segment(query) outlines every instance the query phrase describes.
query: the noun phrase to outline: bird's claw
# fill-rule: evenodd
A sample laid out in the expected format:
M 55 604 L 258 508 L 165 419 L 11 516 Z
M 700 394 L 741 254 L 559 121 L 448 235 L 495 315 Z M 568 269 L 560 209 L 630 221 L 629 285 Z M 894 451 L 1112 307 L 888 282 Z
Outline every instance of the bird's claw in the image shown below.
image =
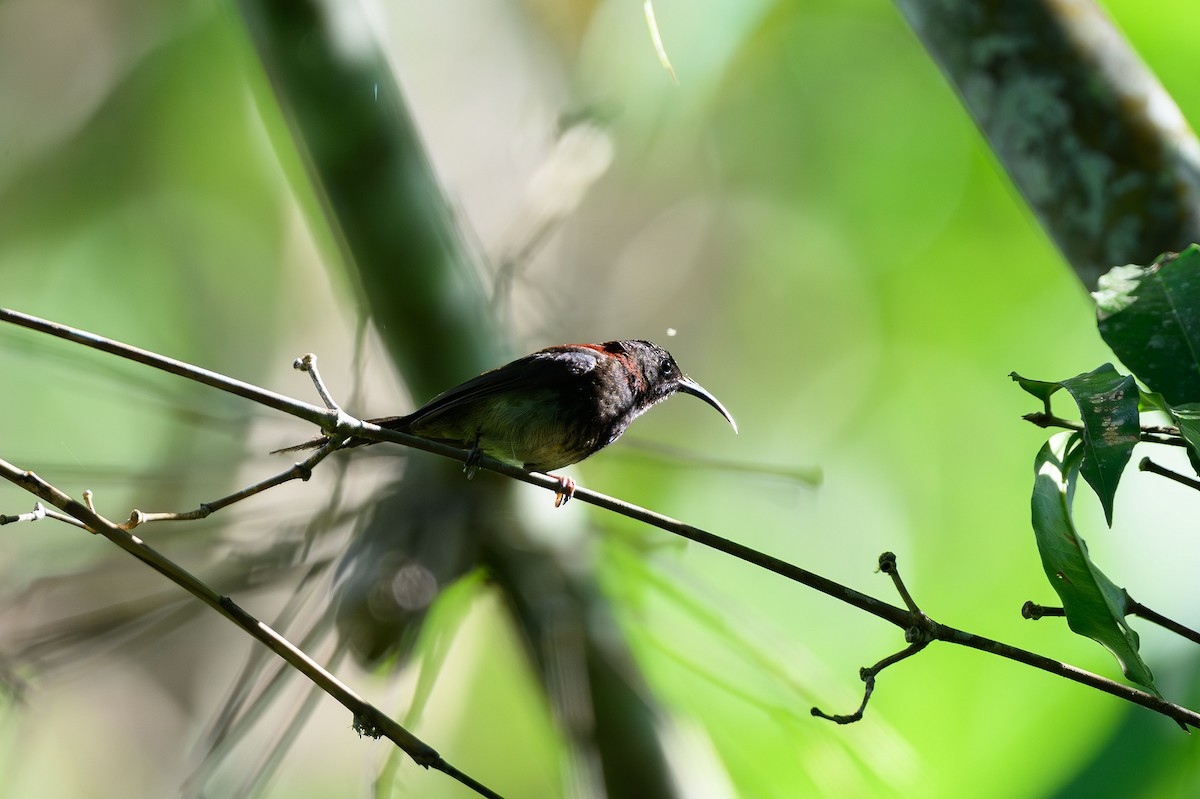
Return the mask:
M 564 476 L 555 476 L 561 487 L 556 493 L 555 506 L 557 508 L 566 504 L 574 495 L 576 488 L 576 481 L 570 477 Z
M 468 453 L 463 465 L 463 470 L 468 480 L 473 478 L 481 461 L 482 456 L 482 452 L 477 443 L 469 449 Z

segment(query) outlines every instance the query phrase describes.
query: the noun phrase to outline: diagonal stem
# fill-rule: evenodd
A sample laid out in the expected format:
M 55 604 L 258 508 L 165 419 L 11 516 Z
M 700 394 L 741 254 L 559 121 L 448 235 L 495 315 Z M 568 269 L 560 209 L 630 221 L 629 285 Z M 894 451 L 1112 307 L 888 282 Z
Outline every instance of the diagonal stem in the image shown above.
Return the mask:
M 894 606 L 800 567 L 677 520 L 600 493 L 578 487 L 573 498 L 648 524 L 744 561 L 810 587 L 907 630 L 920 629 L 931 640 L 946 641 L 1010 659 L 1080 683 L 1143 706 L 1184 724 L 1200 728 L 1200 714 L 1148 693 L 1038 654 L 934 622 L 922 613 Z M 327 411 L 194 366 L 48 321 L 0 308 L 0 321 L 8 321 L 150 365 L 244 397 L 318 424 L 336 436 L 352 436 L 372 441 L 391 441 L 463 462 L 472 456 L 468 451 L 354 420 L 339 412 Z M 563 488 L 559 479 L 545 474 L 528 472 L 483 456 L 478 463 L 482 468 L 557 493 Z M 60 501 L 71 503 L 71 509 L 56 505 L 97 530 L 92 521 L 112 525 L 84 506 L 59 493 Z M 191 577 L 211 598 L 205 600 L 233 619 L 218 595 Z M 135 545 L 118 538 L 112 540 L 140 557 L 141 541 L 121 530 Z M 0 475 L 25 486 L 25 474 L 14 470 L 15 478 L 6 473 Z M 143 557 L 148 564 L 174 579 L 160 564 Z M 30 487 L 31 493 L 47 498 Z M 374 730 L 368 722 L 364 729 Z
M 92 532 L 103 535 L 109 540 L 183 588 L 265 645 L 353 713 L 355 730 L 372 737 L 386 737 L 410 755 L 419 765 L 446 773 L 485 796 L 493 797 L 497 795 L 444 761 L 435 750 L 360 696 L 274 630 L 253 616 L 227 596 L 220 595 L 200 579 L 149 546 L 145 542 L 45 481 L 32 472 L 21 470 L 4 460 L 0 460 L 0 476 L 31 493 L 81 522 Z

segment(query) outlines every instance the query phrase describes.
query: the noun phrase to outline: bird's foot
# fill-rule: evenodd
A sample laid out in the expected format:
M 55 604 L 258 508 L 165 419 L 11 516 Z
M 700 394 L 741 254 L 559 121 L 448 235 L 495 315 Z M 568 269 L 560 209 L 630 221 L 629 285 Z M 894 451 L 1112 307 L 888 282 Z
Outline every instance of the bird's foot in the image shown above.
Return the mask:
M 576 489 L 576 481 L 568 476 L 558 476 L 550 475 L 558 481 L 561 487 L 556 494 L 555 505 L 556 508 L 563 506 L 573 497 Z
M 482 456 L 482 452 L 477 443 L 469 449 L 463 465 L 463 470 L 468 480 L 473 478 L 481 461 Z

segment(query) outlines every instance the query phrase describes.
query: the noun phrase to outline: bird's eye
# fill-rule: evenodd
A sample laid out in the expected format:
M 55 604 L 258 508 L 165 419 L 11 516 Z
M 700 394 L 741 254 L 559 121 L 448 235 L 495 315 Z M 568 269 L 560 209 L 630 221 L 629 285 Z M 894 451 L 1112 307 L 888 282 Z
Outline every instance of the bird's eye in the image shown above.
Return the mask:
M 662 360 L 660 364 L 660 373 L 663 375 L 670 375 L 674 367 L 674 364 L 671 358 L 667 357 Z

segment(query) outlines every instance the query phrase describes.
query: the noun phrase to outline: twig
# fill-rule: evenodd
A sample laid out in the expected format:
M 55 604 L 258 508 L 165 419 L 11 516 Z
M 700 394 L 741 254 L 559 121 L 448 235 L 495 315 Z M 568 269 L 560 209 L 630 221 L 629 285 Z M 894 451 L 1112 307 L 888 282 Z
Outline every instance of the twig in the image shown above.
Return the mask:
M 932 621 L 922 612 L 897 607 L 795 565 L 666 516 L 584 488 L 576 488 L 574 498 L 664 530 L 805 585 L 906 629 L 906 638 L 919 629 L 922 637 L 953 643 L 1004 657 L 1088 686 L 1145 707 L 1187 725 L 1200 728 L 1200 714 L 1153 695 L 1041 655 Z M 333 437 L 354 437 L 374 441 L 390 441 L 463 462 L 473 457 L 471 452 L 352 419 L 343 413 L 318 408 L 209 371 L 64 326 L 0 308 L 0 321 L 10 321 L 168 371 L 236 394 L 319 424 Z M 559 494 L 563 486 L 556 477 L 522 470 L 483 455 L 477 464 L 488 470 Z M 364 731 L 382 731 L 391 720 L 367 704 L 362 716 L 355 714 Z M 99 516 L 63 494 L 59 498 L 73 507 L 67 512 L 94 528 L 92 520 L 103 521 Z M 235 621 L 240 621 L 215 593 L 194 579 L 201 597 Z M 142 542 L 120 529 L 132 544 L 119 536 L 113 540 L 139 557 Z M 147 563 L 172 579 L 177 566 L 165 571 L 161 563 L 143 557 Z M 344 704 L 356 706 L 363 701 L 347 692 Z M 17 479 L 3 475 L 24 486 L 25 472 Z M 884 659 L 884 666 L 895 660 Z
M 142 524 L 157 521 L 182 521 L 204 519 L 213 513 L 237 502 L 294 479 L 306 481 L 312 477 L 312 467 L 342 446 L 348 439 L 347 435 L 330 439 L 311 456 L 302 462 L 296 463 L 286 471 L 242 489 L 212 502 L 201 503 L 197 509 L 184 512 L 144 512 L 138 509 L 132 511 L 128 521 L 118 525 L 127 530 L 131 530 Z
M 1196 490 L 1200 490 L 1200 482 L 1185 475 L 1176 472 L 1160 465 L 1154 462 L 1148 457 L 1144 457 L 1139 463 L 1139 470 L 1160 475 Z
M 76 526 L 86 530 L 87 526 L 70 516 L 47 508 L 39 502 L 34 505 L 34 510 L 28 513 L 13 516 L 0 514 L 0 526 L 12 523 L 38 521 L 45 518 L 49 518 Z
M 1148 443 L 1153 443 L 1171 446 L 1186 447 L 1187 443 L 1182 437 L 1178 428 L 1169 426 L 1151 425 L 1144 425 L 1139 428 L 1139 440 Z M 1083 432 L 1084 428 L 1083 422 L 1061 418 L 1049 412 L 1034 412 L 1023 415 L 1023 419 L 1043 429 L 1054 428 Z
M 861 720 L 874 689 L 877 675 L 888 667 L 920 652 L 933 640 L 932 631 L 932 621 L 921 611 L 905 585 L 900 575 L 895 554 L 889 551 L 881 554 L 879 558 L 879 570 L 892 578 L 894 586 L 912 615 L 913 625 L 905 630 L 905 638 L 910 646 L 881 660 L 872 666 L 860 669 L 860 678 L 865 684 L 864 697 L 858 709 L 852 714 L 828 715 L 815 706 L 810 711 L 813 716 L 843 724 L 855 723 Z
M 906 630 L 925 625 L 930 639 L 947 642 L 986 652 L 1036 668 L 1140 705 L 1184 724 L 1200 728 L 1200 714 L 1143 691 L 1059 661 L 978 635 L 935 622 L 920 614 L 897 607 L 789 563 L 646 509 L 582 488 L 576 488 L 574 499 L 616 512 L 627 517 L 675 534 L 803 584 L 892 623 Z M 562 488 L 553 477 L 521 470 L 485 457 L 480 465 L 485 468 L 553 492 Z M 451 448 L 453 458 L 463 461 L 467 452 Z M 393 440 L 394 431 L 382 431 L 377 440 Z
M 863 718 L 866 707 L 873 692 L 877 675 L 886 668 L 921 651 L 929 644 L 927 640 L 911 644 L 903 650 L 887 657 L 870 667 L 865 667 L 860 670 L 860 677 L 865 684 L 864 697 L 858 709 L 853 714 L 827 714 L 816 707 L 812 707 L 810 711 L 812 716 L 832 721 L 838 724 L 848 724 L 858 722 Z
M 1056 660 L 981 636 L 935 622 L 923 613 L 911 613 L 909 625 L 905 625 L 906 639 L 910 644 L 935 641 L 942 641 L 967 647 L 1009 659 L 1088 686 L 1162 714 L 1183 725 L 1200 728 L 1200 713 L 1169 702 L 1159 697 Z M 906 649 L 871 668 L 879 669 L 915 653 Z M 881 571 L 886 571 L 882 565 L 891 553 L 885 553 L 880 558 Z M 894 582 L 899 579 L 894 570 L 894 556 L 891 556 Z
M 337 414 L 317 407 L 208 370 L 81 330 L 8 309 L 0 308 L 0 320 L 80 344 L 205 384 L 311 422 L 328 432 L 336 427 Z M 346 435 L 355 434 L 356 430 L 345 430 Z
M 1200 645 L 1200 632 L 1175 621 L 1132 599 L 1126 591 L 1127 604 L 1125 613 L 1145 619 Z M 1047 607 L 1038 605 L 1032 602 L 1026 602 L 1022 608 L 1022 616 L 1027 619 L 1036 620 L 1045 617 L 1065 617 L 1065 610 L 1060 607 Z
M 1039 605 L 1028 600 L 1022 607 L 1021 612 L 1022 617 L 1029 620 L 1038 620 L 1044 617 L 1065 617 L 1065 609 L 1061 607 L 1051 607 Z
M 990 639 L 933 622 L 932 633 L 936 640 L 946 641 L 1010 659 L 1067 679 L 1080 683 L 1147 708 L 1188 726 L 1200 728 L 1200 714 L 1130 686 L 1107 679 L 1065 663 Z
M 904 584 L 899 572 L 896 555 L 889 551 L 883 553 L 879 559 L 879 570 L 892 578 L 894 586 L 909 610 L 915 613 L 921 613 L 920 609 Z
M 315 388 L 328 409 L 334 411 L 341 411 L 340 406 L 335 402 L 319 374 L 317 366 L 317 356 L 313 353 L 308 353 L 293 361 L 293 368 L 308 373 L 312 380 Z
M 72 498 L 31 472 L 21 470 L 0 459 L 0 476 L 78 520 L 91 531 L 103 535 L 109 540 L 183 588 L 214 609 L 265 645 L 353 713 L 354 728 L 362 734 L 376 738 L 385 736 L 410 755 L 419 765 L 446 773 L 485 796 L 499 796 L 451 766 L 433 749 L 357 694 L 275 631 L 240 607 L 230 598 L 219 594 L 194 575 L 147 545 L 140 539 Z
M 1195 643 L 1200 643 L 1200 632 L 1190 628 L 1163 615 L 1145 606 L 1129 597 L 1128 612 L 1173 632 Z

